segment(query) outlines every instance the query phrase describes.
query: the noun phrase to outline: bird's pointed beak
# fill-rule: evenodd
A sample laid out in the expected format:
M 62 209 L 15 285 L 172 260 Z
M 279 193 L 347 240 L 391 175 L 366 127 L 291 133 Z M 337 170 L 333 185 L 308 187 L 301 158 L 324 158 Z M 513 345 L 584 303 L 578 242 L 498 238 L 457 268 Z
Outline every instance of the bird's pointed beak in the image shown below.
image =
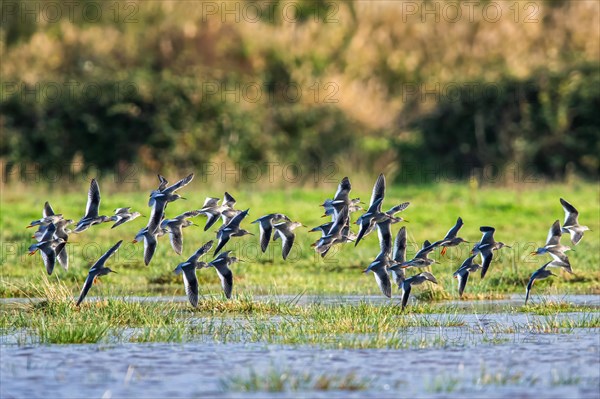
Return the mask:
M 35 238 L 35 235 L 32 235 L 31 238 Z
M 139 216 L 143 217 L 147 217 L 148 216 L 142 214 Z
M 28 256 L 29 255 L 30 256 L 34 255 L 37 251 L 37 248 L 36 250 L 29 252 Z
M 410 221 L 406 219 L 403 219 L 404 222 L 409 223 L 410 223 Z
M 26 226 L 26 228 L 30 228 L 35 227 L 33 225 L 30 225 Z
M 316 247 L 317 244 L 315 243 L 313 243 L 309 246 L 314 247 Z
M 188 199 L 184 197 L 180 197 L 180 199 L 186 200 Z
M 114 273 L 118 274 L 119 273 L 113 270 L 110 271 L 113 273 Z
M 132 244 L 136 244 L 138 241 L 134 239 L 134 240 L 131 241 Z
M 323 218 L 327 217 L 327 215 L 325 214 L 320 217 Z
M 505 247 L 512 249 L 512 246 L 505 245 Z
M 536 255 L 539 253 L 535 252 L 531 252 L 530 255 Z

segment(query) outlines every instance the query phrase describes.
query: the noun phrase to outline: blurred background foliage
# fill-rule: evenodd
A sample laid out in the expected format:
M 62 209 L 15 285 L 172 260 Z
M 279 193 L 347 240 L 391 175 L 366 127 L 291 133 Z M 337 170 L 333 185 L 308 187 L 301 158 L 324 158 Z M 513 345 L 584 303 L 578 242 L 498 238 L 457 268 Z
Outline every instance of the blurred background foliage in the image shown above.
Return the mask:
M 229 2 L 195 1 L 139 1 L 105 2 L 79 0 L 72 13 L 62 0 L 58 17 L 42 2 L 2 1 L 1 30 L 0 157 L 5 165 L 37 163 L 42 166 L 74 162 L 108 171 L 134 164 L 146 171 L 192 168 L 203 162 L 294 162 L 305 166 L 336 162 L 354 170 L 381 172 L 410 179 L 410 168 L 442 169 L 463 179 L 479 168 L 519 168 L 554 180 L 572 173 L 597 180 L 600 168 L 600 40 L 599 1 L 493 2 L 502 6 L 502 17 L 494 22 L 481 11 L 490 2 L 480 1 L 470 16 L 464 3 L 458 2 L 463 15 L 457 20 L 445 1 L 404 2 L 386 1 L 251 1 Z M 426 8 L 438 10 L 433 16 L 422 13 Z

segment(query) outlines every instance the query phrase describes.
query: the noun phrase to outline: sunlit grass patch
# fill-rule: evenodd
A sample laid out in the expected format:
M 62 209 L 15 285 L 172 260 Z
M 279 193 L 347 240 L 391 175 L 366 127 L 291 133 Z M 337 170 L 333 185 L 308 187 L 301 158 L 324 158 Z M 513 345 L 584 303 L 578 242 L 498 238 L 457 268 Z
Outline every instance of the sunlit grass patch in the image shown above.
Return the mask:
M 271 367 L 270 370 L 258 372 L 252 368 L 247 375 L 230 376 L 221 380 L 221 387 L 224 392 L 285 392 L 308 391 L 360 391 L 368 389 L 370 385 L 369 379 L 362 377 L 358 377 L 355 373 L 339 374 L 316 374 L 308 371 L 302 372 L 297 372 L 293 370 Z

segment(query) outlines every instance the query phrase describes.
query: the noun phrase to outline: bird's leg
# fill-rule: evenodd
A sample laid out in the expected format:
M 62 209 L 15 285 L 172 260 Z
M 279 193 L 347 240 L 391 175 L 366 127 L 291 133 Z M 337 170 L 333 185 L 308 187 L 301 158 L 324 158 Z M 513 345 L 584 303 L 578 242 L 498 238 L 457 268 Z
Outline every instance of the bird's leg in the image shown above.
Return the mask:
M 441 251 L 441 255 L 444 256 L 447 250 L 447 248 L 448 247 L 444 246 Z

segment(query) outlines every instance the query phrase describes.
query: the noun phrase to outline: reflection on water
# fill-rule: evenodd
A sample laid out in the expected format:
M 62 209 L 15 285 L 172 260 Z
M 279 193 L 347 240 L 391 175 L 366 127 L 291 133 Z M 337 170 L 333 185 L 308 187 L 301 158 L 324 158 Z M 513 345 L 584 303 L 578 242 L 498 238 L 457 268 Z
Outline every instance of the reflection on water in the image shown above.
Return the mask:
M 545 329 L 544 322 L 568 319 L 576 321 L 591 317 L 584 312 L 542 316 L 523 313 L 505 313 L 492 311 L 460 314 L 460 325 L 449 327 L 411 327 L 400 330 L 408 342 L 430 342 L 436 345 L 414 346 L 400 350 L 378 349 L 359 350 L 349 349 L 325 349 L 308 346 L 288 346 L 245 342 L 242 334 L 240 343 L 217 343 L 209 336 L 200 336 L 194 341 L 183 344 L 138 344 L 108 343 L 92 345 L 39 345 L 17 346 L 15 336 L 3 335 L 0 350 L 0 398 L 71 397 L 121 398 L 142 397 L 175 397 L 180 398 L 215 397 L 261 398 L 266 397 L 380 398 L 413 397 L 462 397 L 469 398 L 492 397 L 600 398 L 600 330 L 587 328 Z M 227 391 L 232 387 L 222 383 L 234 377 L 247 378 L 252 370 L 259 374 L 276 373 L 346 376 L 351 374 L 367 381 L 364 391 L 244 392 Z M 302 297 L 299 303 L 357 303 L 363 300 L 383 304 L 389 302 L 378 297 Z M 520 305 L 522 297 L 517 296 L 503 301 L 455 302 L 459 306 L 495 308 L 510 305 Z M 545 298 L 596 307 L 600 305 L 600 296 L 570 296 L 563 298 Z M 239 326 L 252 320 L 245 318 L 219 318 L 220 322 Z M 442 314 L 412 316 L 442 320 L 449 316 Z M 198 318 L 194 322 L 199 324 L 209 322 L 208 318 Z M 280 320 L 277 315 L 269 319 L 275 324 Z M 154 298 L 137 298 L 136 300 L 163 300 Z M 292 297 L 279 297 L 283 301 L 291 301 Z

